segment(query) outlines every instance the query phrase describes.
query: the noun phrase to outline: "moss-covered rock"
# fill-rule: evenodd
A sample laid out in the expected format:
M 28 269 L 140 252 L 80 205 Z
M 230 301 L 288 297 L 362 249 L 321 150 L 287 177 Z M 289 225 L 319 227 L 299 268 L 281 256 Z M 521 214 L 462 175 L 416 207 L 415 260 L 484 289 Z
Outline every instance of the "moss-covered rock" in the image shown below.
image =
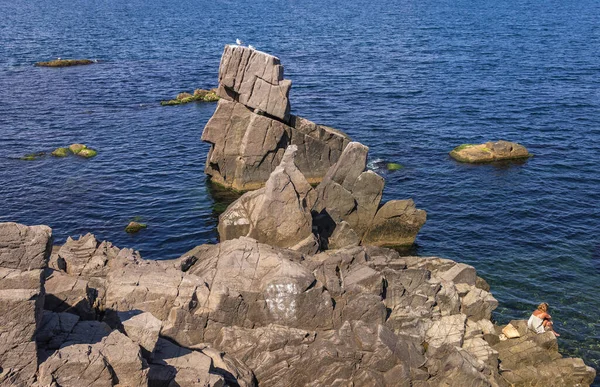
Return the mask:
M 532 156 L 531 155 L 524 146 L 513 142 L 503 141 L 501 140 L 496 142 L 489 142 L 482 144 L 463 144 L 453 149 L 449 154 L 454 159 L 461 162 L 472 163 L 482 163 L 503 160 L 524 159 Z
M 39 62 L 35 63 L 35 66 L 42 67 L 65 67 L 81 65 L 87 65 L 92 64 L 98 62 L 94 60 L 84 59 L 57 59 L 51 61 L 43 62 Z
M 97 155 L 97 151 L 91 148 L 87 148 L 87 147 L 78 152 L 77 155 L 78 156 L 86 158 L 91 158 L 96 156 Z
M 140 231 L 142 229 L 147 228 L 147 225 L 143 223 L 139 223 L 134 221 L 131 221 L 125 228 L 125 232 L 130 233 L 136 233 Z
M 64 147 L 59 147 L 52 152 L 51 155 L 55 157 L 64 157 L 68 156 L 69 152 L 69 149 Z
M 22 160 L 29 161 L 33 161 L 39 159 L 47 154 L 45 153 L 47 152 L 35 152 L 33 153 L 27 154 L 21 157 L 20 159 Z
M 195 89 L 193 95 L 187 92 L 183 92 L 178 94 L 175 99 L 169 100 L 164 100 L 160 102 L 162 106 L 170 106 L 183 104 L 193 102 L 214 102 L 219 100 L 219 97 L 216 92 L 216 89 L 207 90 L 203 89 Z
M 82 150 L 87 148 L 87 146 L 83 144 L 76 143 L 74 144 L 69 145 L 68 149 L 74 154 L 78 154 Z

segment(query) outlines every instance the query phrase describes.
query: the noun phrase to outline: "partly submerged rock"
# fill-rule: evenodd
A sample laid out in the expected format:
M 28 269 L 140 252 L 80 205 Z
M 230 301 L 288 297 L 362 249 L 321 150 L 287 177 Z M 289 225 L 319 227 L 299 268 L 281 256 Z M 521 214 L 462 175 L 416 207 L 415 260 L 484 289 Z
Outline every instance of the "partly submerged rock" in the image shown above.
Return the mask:
M 345 134 L 335 129 L 314 123 L 301 117 L 291 116 L 288 124 L 256 112 L 240 103 L 221 99 L 213 115 L 206 125 L 202 134 L 202 140 L 212 145 L 206 162 L 205 173 L 210 176 L 212 182 L 240 191 L 254 190 L 263 187 L 271 173 L 280 163 L 286 148 L 290 145 L 297 145 L 298 151 L 295 163 L 310 184 L 319 183 L 330 167 L 336 162 L 350 139 Z
M 51 61 L 41 62 L 36 62 L 34 66 L 43 67 L 65 67 L 81 65 L 87 65 L 99 62 L 97 60 L 83 59 L 61 59 L 59 58 Z
M 473 144 L 464 144 L 455 148 L 449 153 L 451 157 L 461 162 L 472 163 L 483 163 L 502 160 L 519 159 L 529 158 L 531 155 L 524 146 L 516 143 L 501 140 L 496 142 L 488 142 L 484 144 L 475 145 Z
M 131 221 L 125 228 L 125 232 L 130 233 L 136 233 L 145 228 L 147 228 L 147 224 L 143 223 L 139 223 L 134 221 Z
M 178 105 L 187 103 L 192 102 L 214 102 L 219 100 L 220 98 L 217 94 L 217 89 L 206 90 L 204 89 L 195 89 L 193 95 L 186 92 L 179 93 L 175 99 L 169 100 L 165 100 L 161 101 L 161 106 L 167 106 Z
M 85 147 L 87 148 L 80 150 L 77 154 L 77 156 L 87 158 L 91 158 L 96 156 L 97 155 L 97 151 L 93 149 Z
M 59 147 L 52 152 L 51 155 L 57 157 L 64 157 L 68 156 L 69 153 L 69 149 L 64 147 Z
M 28 161 L 32 161 L 37 160 L 45 156 L 46 154 L 46 152 L 33 152 L 35 153 L 30 153 L 20 157 L 21 160 Z
M 417 234 L 426 221 L 426 211 L 417 209 L 412 199 L 406 200 L 392 200 L 387 202 L 378 209 L 366 233 L 363 238 L 362 243 L 366 245 L 386 246 L 390 247 L 409 246 L 413 244 Z
M 84 149 L 88 148 L 87 147 L 86 145 L 78 143 L 74 143 L 74 144 L 69 145 L 68 149 L 74 154 L 77 154 Z

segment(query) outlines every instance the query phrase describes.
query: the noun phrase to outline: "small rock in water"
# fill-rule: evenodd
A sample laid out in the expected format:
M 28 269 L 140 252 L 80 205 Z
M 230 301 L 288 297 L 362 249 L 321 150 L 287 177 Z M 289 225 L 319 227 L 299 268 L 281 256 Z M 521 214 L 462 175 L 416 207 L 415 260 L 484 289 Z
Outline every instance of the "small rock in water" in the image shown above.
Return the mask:
M 64 157 L 68 156 L 69 149 L 64 147 L 59 147 L 52 152 L 51 155 L 57 157 Z
M 97 60 L 81 59 L 62 59 L 58 58 L 58 59 L 50 61 L 44 62 L 39 62 L 35 63 L 35 66 L 42 67 L 66 67 L 80 65 L 87 65 L 99 62 Z
M 85 147 L 87 148 L 83 149 L 77 153 L 77 157 L 78 156 L 86 158 L 91 158 L 96 156 L 97 155 L 97 151 L 93 149 Z
M 517 143 L 500 140 L 496 142 L 489 142 L 482 144 L 463 144 L 453 149 L 449 154 L 451 157 L 460 162 L 471 163 L 480 163 L 491 162 L 501 160 L 524 159 L 531 157 L 531 155 L 524 146 Z
M 82 150 L 87 148 L 87 146 L 83 144 L 75 143 L 76 144 L 71 144 L 68 149 L 72 152 L 72 153 L 77 154 Z
M 142 229 L 147 228 L 147 225 L 143 223 L 139 223 L 134 221 L 131 221 L 125 228 L 125 232 L 130 233 L 136 233 L 140 231 Z

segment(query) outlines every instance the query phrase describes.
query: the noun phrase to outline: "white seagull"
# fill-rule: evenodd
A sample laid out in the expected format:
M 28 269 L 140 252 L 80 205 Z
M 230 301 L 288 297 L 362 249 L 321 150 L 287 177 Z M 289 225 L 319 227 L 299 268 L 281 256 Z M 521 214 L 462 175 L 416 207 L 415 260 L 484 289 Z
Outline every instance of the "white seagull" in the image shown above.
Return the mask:
M 248 48 L 252 50 L 255 50 L 255 47 L 251 45 L 248 45 Z
M 236 44 L 239 46 L 243 45 L 243 43 L 240 39 L 236 39 Z

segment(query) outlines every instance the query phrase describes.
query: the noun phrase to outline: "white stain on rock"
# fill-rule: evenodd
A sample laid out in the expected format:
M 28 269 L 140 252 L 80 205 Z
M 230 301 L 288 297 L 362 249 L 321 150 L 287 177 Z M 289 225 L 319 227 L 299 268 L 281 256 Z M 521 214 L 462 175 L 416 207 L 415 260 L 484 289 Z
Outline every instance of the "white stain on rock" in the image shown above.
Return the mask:
M 296 298 L 301 291 L 296 283 L 287 283 L 285 284 L 272 284 L 268 285 L 265 291 L 265 300 L 270 313 L 275 317 L 284 321 L 288 321 L 296 318 Z

